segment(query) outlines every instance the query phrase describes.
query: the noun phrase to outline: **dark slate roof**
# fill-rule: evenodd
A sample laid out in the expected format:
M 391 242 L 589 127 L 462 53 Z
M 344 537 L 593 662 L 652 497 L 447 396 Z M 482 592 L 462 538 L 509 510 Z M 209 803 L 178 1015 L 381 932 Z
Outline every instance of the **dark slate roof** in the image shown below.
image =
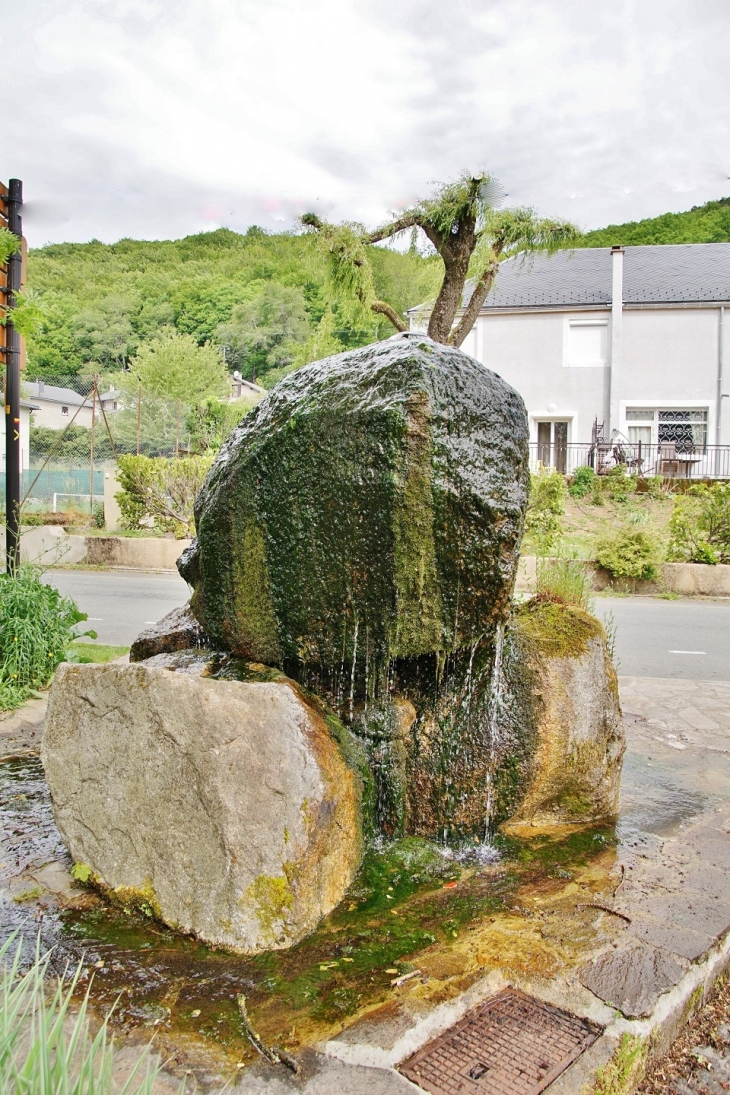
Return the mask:
M 33 399 L 59 403 L 66 405 L 81 406 L 85 402 L 91 407 L 91 393 L 86 397 L 69 388 L 51 385 L 44 382 L 33 381 L 24 383 Z M 114 399 L 119 399 L 121 394 L 119 390 L 99 393 L 99 398 L 104 402 Z
M 507 260 L 501 265 L 495 285 L 482 308 L 482 312 L 498 309 L 611 304 L 612 263 L 610 248 L 583 248 L 570 251 L 560 251 L 550 256 L 539 253 Z M 730 301 L 730 243 L 630 246 L 625 249 L 623 276 L 623 299 L 626 304 Z

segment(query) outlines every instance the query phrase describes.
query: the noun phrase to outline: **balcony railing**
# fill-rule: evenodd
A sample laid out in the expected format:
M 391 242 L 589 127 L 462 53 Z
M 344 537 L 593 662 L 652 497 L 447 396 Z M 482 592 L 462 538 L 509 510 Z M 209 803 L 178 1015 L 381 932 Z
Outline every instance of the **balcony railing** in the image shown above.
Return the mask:
M 534 472 L 540 466 L 555 469 L 566 475 L 573 475 L 578 467 L 589 466 L 598 474 L 606 474 L 618 466 L 626 467 L 627 472 L 643 477 L 661 476 L 665 478 L 694 479 L 730 479 L 730 445 L 694 447 L 685 443 L 681 447 L 674 442 L 654 444 L 615 442 L 552 444 L 530 443 L 530 467 Z

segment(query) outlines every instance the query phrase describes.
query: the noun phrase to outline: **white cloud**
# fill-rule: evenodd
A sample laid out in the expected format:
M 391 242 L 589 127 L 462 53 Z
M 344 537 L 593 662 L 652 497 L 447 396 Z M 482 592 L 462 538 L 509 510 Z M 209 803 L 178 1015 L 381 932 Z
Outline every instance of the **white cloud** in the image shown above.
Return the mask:
M 727 104 L 730 87 L 730 11 L 725 0 L 616 0 L 610 7 L 570 0 L 344 0 L 64 0 L 25 0 L 21 6 L 5 0 L 3 56 L 12 56 L 16 107 L 3 135 L 3 174 L 23 177 L 28 203 L 26 226 L 31 243 L 68 239 L 175 236 L 225 224 L 240 230 L 253 222 L 280 229 L 307 207 L 370 223 L 465 168 L 487 167 L 502 180 L 511 200 L 570 217 L 586 227 L 678 209 L 730 192 Z

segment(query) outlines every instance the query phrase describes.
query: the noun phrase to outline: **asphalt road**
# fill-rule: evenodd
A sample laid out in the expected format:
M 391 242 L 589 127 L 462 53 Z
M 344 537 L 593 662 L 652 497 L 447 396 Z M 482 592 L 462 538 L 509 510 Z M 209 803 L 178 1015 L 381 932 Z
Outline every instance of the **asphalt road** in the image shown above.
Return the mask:
M 611 614 L 616 624 L 616 652 L 619 674 L 631 676 L 730 681 L 730 602 L 715 600 L 667 600 L 643 597 L 610 598 L 598 597 L 595 602 L 595 611 L 605 621 Z
M 68 569 L 47 571 L 46 577 L 62 594 L 72 597 L 82 611 L 90 618 L 85 626 L 96 631 L 100 643 L 129 646 L 146 626 L 157 621 L 174 608 L 186 603 L 189 596 L 188 586 L 176 572 L 161 574 L 127 571 L 85 571 Z
M 730 601 L 670 600 L 635 597 L 616 598 L 598 597 L 595 602 L 597 614 L 605 619 L 612 614 L 616 624 L 616 651 L 620 675 L 730 681 Z M 144 628 L 187 600 L 189 591 L 185 582 L 175 573 L 164 574 L 118 571 L 57 570 L 48 572 L 48 578 L 61 592 L 72 597 L 90 618 L 88 626 L 97 631 L 100 642 L 128 646 Z

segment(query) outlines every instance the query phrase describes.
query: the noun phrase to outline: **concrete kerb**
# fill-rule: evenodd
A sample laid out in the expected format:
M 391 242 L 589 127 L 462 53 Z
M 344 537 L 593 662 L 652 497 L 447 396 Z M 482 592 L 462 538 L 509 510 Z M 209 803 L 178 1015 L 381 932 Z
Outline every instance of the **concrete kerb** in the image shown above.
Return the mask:
M 640 595 L 649 595 L 664 592 L 670 592 L 685 596 L 730 597 L 730 564 L 666 563 L 661 565 L 661 581 L 639 581 L 630 583 L 614 579 L 604 568 L 596 567 L 587 562 L 587 567 L 592 576 L 592 587 L 595 592 L 628 592 Z M 528 592 L 535 589 L 537 577 L 537 558 L 533 556 L 522 556 L 519 563 L 516 587 L 517 592 Z
M 177 559 L 191 542 L 188 538 L 179 540 L 156 537 L 86 536 L 69 534 L 60 526 L 49 525 L 27 528 L 21 534 L 21 562 L 38 564 L 47 567 L 62 567 L 83 565 L 140 570 L 175 571 Z M 5 528 L 0 533 L 0 552 L 4 552 Z

